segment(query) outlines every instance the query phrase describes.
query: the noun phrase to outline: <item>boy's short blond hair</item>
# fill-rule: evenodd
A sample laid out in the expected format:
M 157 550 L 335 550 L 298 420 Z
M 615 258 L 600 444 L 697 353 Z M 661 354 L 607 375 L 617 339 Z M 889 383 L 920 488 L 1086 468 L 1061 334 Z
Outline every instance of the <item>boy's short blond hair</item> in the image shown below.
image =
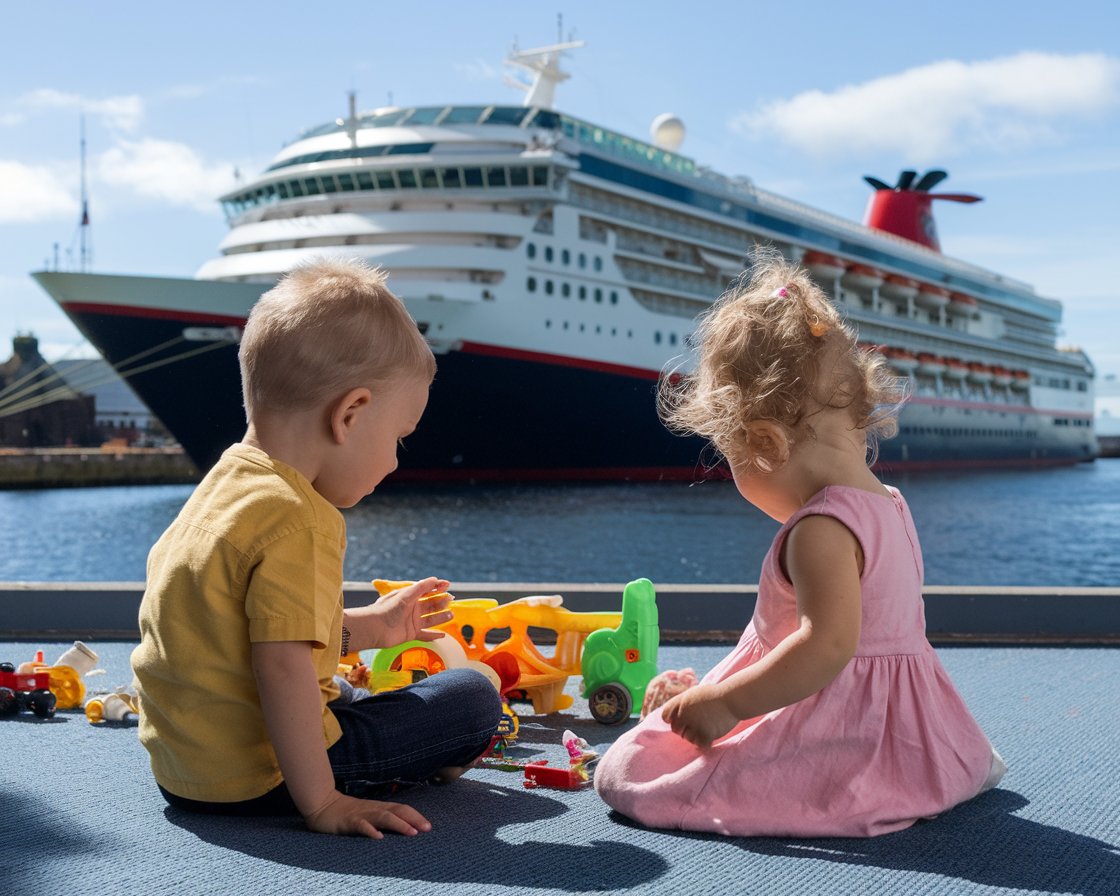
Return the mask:
M 411 377 L 433 379 L 436 365 L 432 352 L 400 299 L 385 286 L 385 272 L 356 260 L 326 259 L 298 267 L 287 274 L 258 300 L 250 312 L 238 351 L 247 418 L 262 410 L 302 410 L 336 399 L 355 387 L 374 387 L 392 379 Z

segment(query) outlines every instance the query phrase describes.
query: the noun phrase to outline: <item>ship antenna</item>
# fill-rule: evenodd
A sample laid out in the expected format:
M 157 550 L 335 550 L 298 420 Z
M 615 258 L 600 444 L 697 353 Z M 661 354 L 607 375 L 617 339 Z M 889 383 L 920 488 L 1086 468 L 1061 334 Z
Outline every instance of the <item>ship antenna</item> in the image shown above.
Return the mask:
M 569 78 L 570 74 L 559 69 L 559 60 L 565 51 L 582 47 L 586 43 L 581 40 L 571 40 L 528 50 L 519 50 L 515 44 L 506 58 L 506 64 L 529 71 L 532 75 L 532 82 L 528 84 L 516 78 L 506 77 L 506 83 L 527 92 L 523 104 L 529 107 L 552 108 L 556 86 Z
M 348 118 L 346 124 L 346 129 L 353 149 L 357 147 L 357 139 L 358 121 L 356 108 L 356 91 L 352 89 L 348 93 Z
M 82 217 L 78 219 L 77 230 L 78 252 L 78 269 L 84 273 L 90 269 L 90 264 L 93 260 L 93 242 L 91 238 L 90 223 L 90 195 L 86 189 L 85 172 L 85 115 L 81 115 L 81 136 L 78 140 L 78 156 L 80 163 Z M 73 238 L 66 251 L 73 264 L 74 252 L 74 243 Z

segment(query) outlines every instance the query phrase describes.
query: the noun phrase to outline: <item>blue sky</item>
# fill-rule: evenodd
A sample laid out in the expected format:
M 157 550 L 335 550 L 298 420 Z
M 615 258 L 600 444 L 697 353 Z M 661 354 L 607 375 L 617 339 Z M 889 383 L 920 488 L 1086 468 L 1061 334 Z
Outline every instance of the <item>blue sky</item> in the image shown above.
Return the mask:
M 288 2 L 6 4 L 4 52 L 0 55 L 0 357 L 16 331 L 36 333 L 49 359 L 80 351 L 80 337 L 27 274 L 52 262 L 56 242 L 62 267 L 77 264 L 79 120 L 86 121 L 93 271 L 191 276 L 214 252 L 227 227 L 214 198 L 233 184 L 234 170 L 253 175 L 302 130 L 345 114 L 347 90 L 356 90 L 361 110 L 388 104 L 519 102 L 521 94 L 504 84 L 503 58 L 515 40 L 523 49 L 554 41 L 561 12 L 564 34 L 587 42 L 565 62 L 573 77 L 557 89 L 558 108 L 641 139 L 658 113 L 675 112 L 688 128 L 682 152 L 725 174 L 748 176 L 759 186 L 859 221 L 869 195 L 864 173 L 892 182 L 902 168 L 946 168 L 951 177 L 939 190 L 979 193 L 986 201 L 974 205 L 936 204 L 944 252 L 1034 285 L 1039 293 L 1065 303 L 1062 342 L 1085 347 L 1101 373 L 1120 374 L 1117 206 L 1120 196 L 1120 4 L 1098 0 L 1022 8 L 981 0 L 945 0 L 936 6 L 852 0 L 846 4 L 722 2 L 570 2 L 548 6 L 507 2 L 336 2 L 322 6 Z

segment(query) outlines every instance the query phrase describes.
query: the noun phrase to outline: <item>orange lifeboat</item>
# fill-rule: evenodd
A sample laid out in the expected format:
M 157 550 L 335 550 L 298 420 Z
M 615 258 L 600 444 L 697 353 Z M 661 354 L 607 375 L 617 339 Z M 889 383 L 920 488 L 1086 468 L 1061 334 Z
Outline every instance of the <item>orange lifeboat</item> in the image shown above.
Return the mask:
M 802 263 L 814 276 L 822 281 L 832 283 L 844 274 L 846 267 L 844 261 L 832 255 L 817 251 L 808 251 L 803 254 Z
M 918 368 L 919 363 L 917 355 L 909 350 L 898 348 L 890 348 L 886 350 L 886 355 L 891 366 L 902 373 L 908 374 Z
M 941 287 L 931 284 L 922 283 L 919 287 L 915 300 L 918 304 L 928 308 L 937 309 L 947 306 L 950 302 L 950 295 L 949 291 Z
M 885 281 L 883 272 L 869 265 L 858 263 L 848 264 L 846 271 L 841 278 L 841 282 L 846 286 L 861 291 L 870 291 L 880 286 Z
M 1031 376 L 1029 372 L 1025 370 L 1012 371 L 1012 378 L 1011 385 L 1013 388 L 1025 390 L 1029 387 L 1031 380 Z
M 999 366 L 992 367 L 993 381 L 998 385 L 1006 386 L 1011 384 L 1013 377 L 1012 373 L 1009 369 Z
M 993 376 L 991 368 L 984 364 L 977 362 L 971 362 L 967 365 L 969 379 L 975 382 L 982 383 L 986 383 L 991 382 Z
M 880 294 L 886 298 L 903 305 L 916 296 L 918 292 L 919 282 L 910 278 L 894 274 L 886 274 L 880 289 Z
M 946 372 L 947 366 L 944 359 L 931 353 L 922 352 L 917 354 L 918 368 L 919 372 L 931 375 L 936 375 Z
M 945 375 L 950 378 L 962 380 L 968 375 L 968 366 L 963 362 L 956 359 L 945 359 L 946 368 Z

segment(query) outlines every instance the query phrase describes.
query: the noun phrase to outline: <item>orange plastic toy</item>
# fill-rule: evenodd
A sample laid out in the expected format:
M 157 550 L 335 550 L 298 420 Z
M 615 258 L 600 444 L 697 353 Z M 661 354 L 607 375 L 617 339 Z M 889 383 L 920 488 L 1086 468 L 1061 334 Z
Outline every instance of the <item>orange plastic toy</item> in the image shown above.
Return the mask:
M 431 674 L 461 663 L 454 658 L 462 652 L 468 666 L 487 666 L 500 682 L 499 690 L 504 696 L 531 701 L 535 713 L 550 713 L 569 708 L 574 699 L 563 692 L 568 677 L 581 675 L 581 663 L 584 641 L 593 631 L 618 627 L 623 615 L 617 612 L 573 612 L 563 607 L 561 595 L 528 596 L 502 605 L 495 599 L 457 599 L 451 604 L 452 620 L 437 627 L 452 636 L 432 642 L 414 641 L 379 651 L 371 665 L 374 671 L 404 670 L 420 668 Z M 552 656 L 544 655 L 532 639 L 529 628 L 546 629 L 556 633 L 555 649 Z M 381 595 L 412 583 L 374 580 L 374 586 Z M 487 634 L 508 630 L 508 635 L 495 646 L 487 646 Z

